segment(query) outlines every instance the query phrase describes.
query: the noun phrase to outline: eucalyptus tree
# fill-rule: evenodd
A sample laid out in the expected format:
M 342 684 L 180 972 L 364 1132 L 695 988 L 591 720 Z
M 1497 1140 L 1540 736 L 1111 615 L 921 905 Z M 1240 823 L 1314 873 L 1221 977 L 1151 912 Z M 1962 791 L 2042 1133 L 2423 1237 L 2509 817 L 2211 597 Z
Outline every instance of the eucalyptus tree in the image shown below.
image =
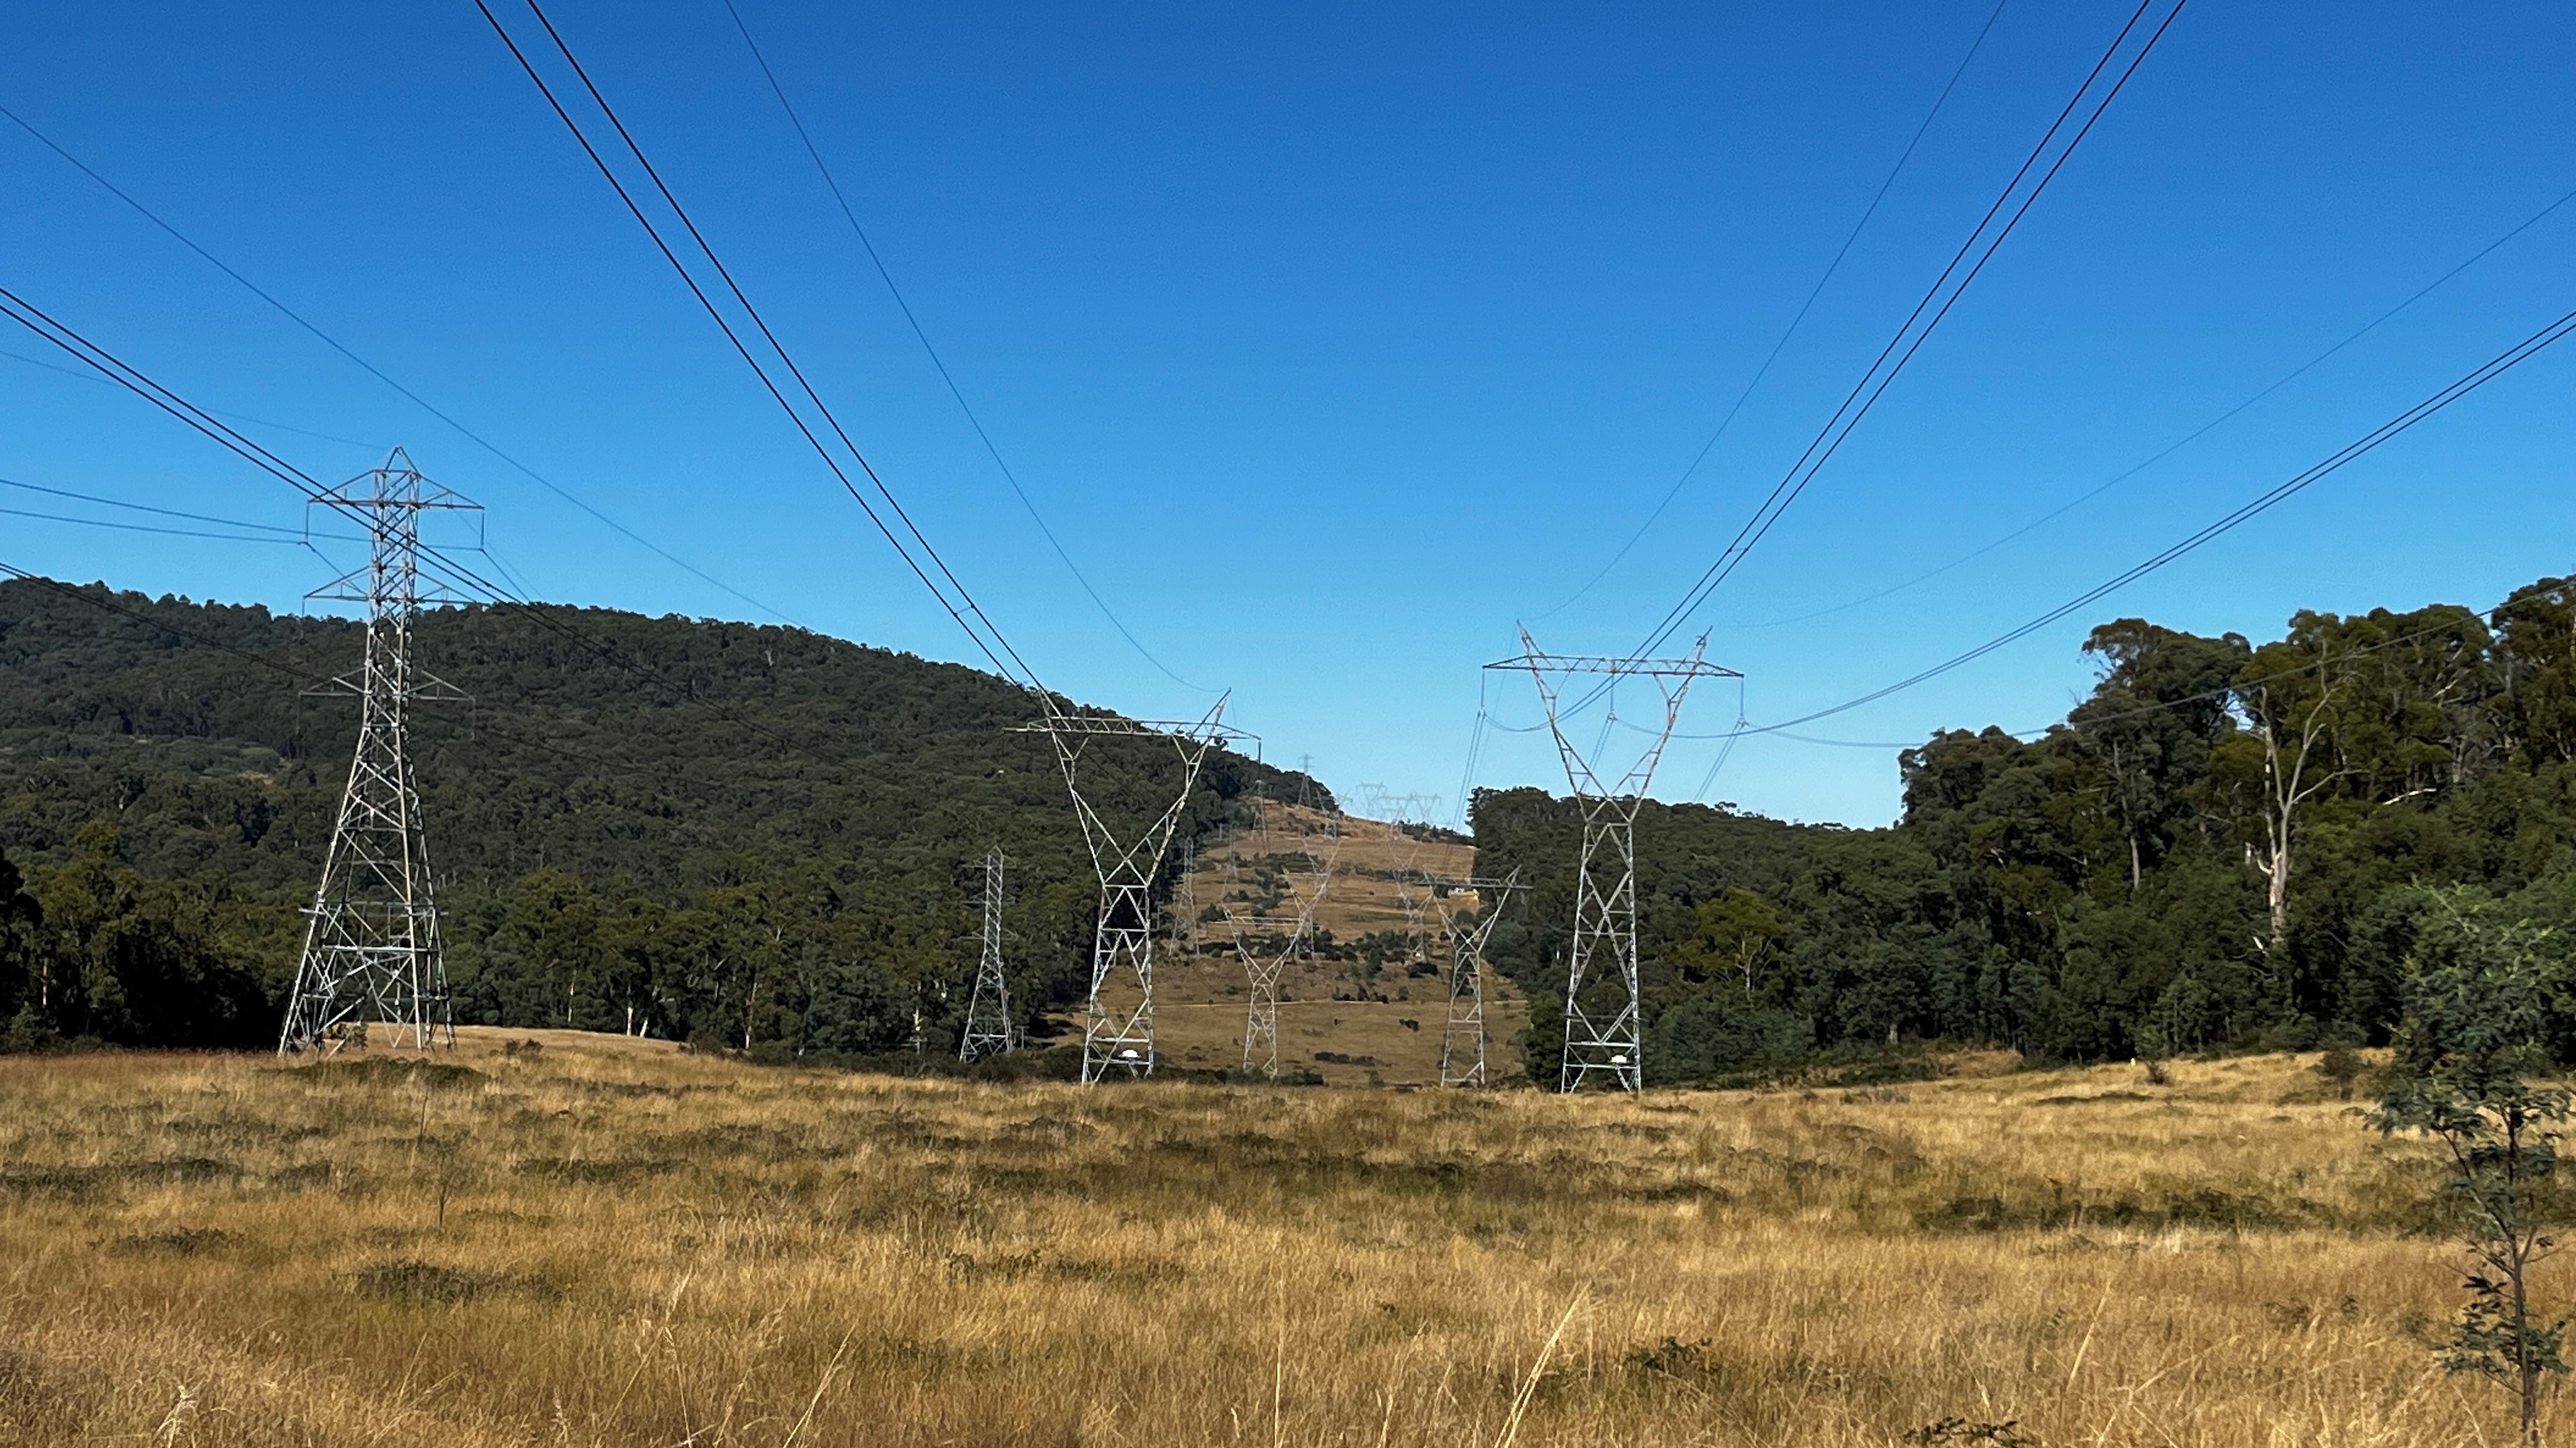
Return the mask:
M 2547 1378 L 2568 1371 L 2561 1351 L 2568 1317 L 2551 1317 L 2532 1301 L 2532 1273 L 2557 1245 L 2551 1233 L 2569 1219 L 2564 1191 L 2558 1188 L 2559 1147 L 2572 1100 L 2546 1047 L 2553 1001 L 2567 987 L 2566 950 L 2548 931 L 2504 917 L 2495 904 L 2466 889 L 2437 894 L 2408 967 L 2406 1017 L 2398 1033 L 2389 1084 L 2370 1120 L 2384 1134 L 2418 1134 L 2437 1143 L 2450 1171 L 2443 1190 L 2462 1225 L 2473 1264 L 2463 1283 L 2471 1297 L 2435 1350 L 2447 1371 L 2488 1377 L 2515 1394 L 2525 1448 L 2537 1448 L 2540 1387 Z

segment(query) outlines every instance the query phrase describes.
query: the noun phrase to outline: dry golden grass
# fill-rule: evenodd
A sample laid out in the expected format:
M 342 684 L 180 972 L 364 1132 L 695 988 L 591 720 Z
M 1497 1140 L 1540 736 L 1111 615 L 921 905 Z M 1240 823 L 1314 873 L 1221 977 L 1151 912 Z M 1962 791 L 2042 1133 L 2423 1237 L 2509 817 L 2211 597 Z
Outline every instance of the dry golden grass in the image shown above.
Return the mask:
M 2405 1233 L 2429 1176 L 2411 1147 L 2381 1144 L 2288 1057 L 2185 1066 L 2162 1088 L 2128 1068 L 1973 1077 L 1871 1092 L 1658 1094 L 1639 1102 L 1533 1094 L 968 1084 L 764 1070 L 618 1039 L 545 1034 L 542 1054 L 505 1057 L 479 1032 L 450 1083 L 379 1062 L 292 1071 L 255 1057 L 96 1056 L 0 1063 L 0 1442 L 238 1445 L 1585 1444 L 1886 1445 L 1942 1417 L 2005 1421 L 2041 1445 L 2462 1445 L 2510 1441 L 2501 1394 L 2439 1373 L 2409 1331 L 2449 1313 L 2459 1258 L 2444 1240 Z

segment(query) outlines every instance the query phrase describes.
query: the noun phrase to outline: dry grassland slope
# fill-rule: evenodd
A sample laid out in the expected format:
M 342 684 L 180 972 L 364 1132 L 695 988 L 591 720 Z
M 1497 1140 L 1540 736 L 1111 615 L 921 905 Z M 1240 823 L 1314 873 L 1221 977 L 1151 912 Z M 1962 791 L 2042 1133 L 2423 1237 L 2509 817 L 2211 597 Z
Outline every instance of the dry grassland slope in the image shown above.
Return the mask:
M 1329 1084 L 1436 1085 L 1452 945 L 1446 922 L 1453 912 L 1471 916 L 1482 904 L 1476 891 L 1462 889 L 1437 898 L 1422 880 L 1467 880 L 1474 875 L 1475 849 L 1469 844 L 1413 838 L 1383 822 L 1274 803 L 1263 804 L 1261 828 L 1237 831 L 1200 852 L 1173 914 L 1173 939 L 1157 945 L 1157 1041 L 1166 1058 L 1191 1068 L 1220 1069 L 1241 1065 L 1248 1003 L 1245 968 L 1226 923 L 1195 918 L 1211 907 L 1230 910 L 1240 919 L 1262 914 L 1293 918 L 1312 883 L 1294 874 L 1331 864 L 1331 877 L 1314 922 L 1342 947 L 1372 935 L 1421 931 L 1433 973 L 1412 976 L 1394 964 L 1371 976 L 1359 961 L 1312 958 L 1293 961 L 1282 975 L 1280 1066 L 1283 1072 L 1315 1071 Z M 1486 972 L 1488 1056 L 1494 1080 L 1520 1071 L 1516 1040 L 1527 1022 L 1527 1001 L 1509 981 Z M 1287 929 L 1246 931 L 1248 949 L 1275 955 Z M 1408 916 L 1398 881 L 1410 882 L 1414 911 Z

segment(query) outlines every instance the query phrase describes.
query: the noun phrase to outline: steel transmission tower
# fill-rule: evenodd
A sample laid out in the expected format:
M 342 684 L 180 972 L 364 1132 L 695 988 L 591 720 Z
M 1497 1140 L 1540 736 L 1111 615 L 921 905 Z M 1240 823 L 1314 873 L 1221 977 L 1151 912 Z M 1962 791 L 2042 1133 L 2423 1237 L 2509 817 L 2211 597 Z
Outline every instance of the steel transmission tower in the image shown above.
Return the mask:
M 1327 891 L 1340 842 L 1339 831 L 1327 827 L 1324 859 L 1317 863 L 1301 841 L 1301 850 L 1316 867 L 1311 873 L 1313 887 L 1300 896 L 1298 913 L 1292 919 L 1257 915 L 1237 916 L 1229 907 L 1225 915 L 1236 953 L 1245 967 L 1250 996 L 1242 1068 L 1275 1080 L 1278 1073 L 1278 1040 L 1279 984 L 1286 964 L 1293 958 L 1311 930 L 1315 912 Z M 1272 953 L 1268 936 L 1260 940 L 1260 955 L 1246 944 L 1246 934 L 1281 925 L 1289 926 L 1288 938 Z
M 1417 867 L 1424 837 L 1405 827 L 1409 821 L 1427 821 L 1438 811 L 1438 795 L 1415 793 L 1397 795 L 1380 788 L 1375 801 L 1384 820 L 1390 848 L 1390 875 L 1406 924 L 1411 954 L 1407 962 L 1407 974 L 1411 975 L 1413 966 L 1430 959 L 1430 943 L 1422 900 L 1415 892 L 1425 881 Z
M 1223 698 L 1199 721 L 1135 721 L 1112 716 L 1066 714 L 1044 695 L 1047 714 L 1023 730 L 1046 734 L 1052 742 L 1101 885 L 1089 992 L 1086 1001 L 1082 1081 L 1091 1085 L 1115 1069 L 1137 1078 L 1150 1074 L 1156 1063 L 1154 1031 L 1152 885 L 1183 816 L 1206 754 L 1224 740 L 1247 737 L 1222 725 Z M 1154 738 L 1171 743 L 1181 764 L 1181 777 L 1170 806 L 1137 832 L 1122 834 L 1104 819 L 1082 790 L 1078 768 L 1089 742 L 1100 737 Z
M 1518 870 L 1503 880 L 1475 879 L 1452 883 L 1452 899 L 1459 888 L 1475 890 L 1481 907 L 1488 891 L 1494 892 L 1491 904 L 1467 930 L 1458 930 L 1453 916 L 1449 923 L 1452 951 L 1447 1008 L 1440 1068 L 1440 1084 L 1445 1087 L 1481 1087 L 1489 1084 L 1487 1068 L 1483 972 L 1485 947 L 1514 889 L 1518 888 Z
M 1565 1046 L 1559 1089 L 1570 1092 L 1598 1083 L 1635 1093 L 1642 1089 L 1641 1016 L 1639 995 L 1634 824 L 1692 683 L 1703 677 L 1741 677 L 1740 673 L 1704 661 L 1705 634 L 1686 658 L 1650 659 L 1546 655 L 1523 628 L 1524 655 L 1485 666 L 1527 672 L 1533 677 L 1583 822 L 1565 1005 Z M 1559 696 L 1566 680 L 1575 676 L 1604 676 L 1602 684 L 1575 707 L 1607 694 L 1610 712 L 1595 752 L 1607 751 L 1616 714 L 1615 685 L 1625 677 L 1652 680 L 1663 706 L 1660 728 L 1637 726 L 1651 741 L 1624 773 L 1607 779 L 1567 735 Z
M 961 1041 L 960 1061 L 970 1063 L 985 1055 L 1010 1052 L 1014 1046 L 1002 944 L 1003 937 L 1002 910 L 1006 856 L 997 846 L 985 855 L 982 913 L 981 955 Z
M 463 601 L 422 585 L 418 558 L 422 514 L 430 510 L 473 510 L 477 506 L 423 477 L 399 448 L 381 466 L 327 491 L 315 500 L 366 529 L 370 561 L 307 596 L 365 606 L 364 652 L 360 669 L 318 692 L 355 694 L 360 704 L 360 722 L 350 773 L 313 903 L 280 1042 L 280 1052 L 331 1051 L 364 1036 L 370 1021 L 387 1027 L 390 1046 L 422 1048 L 455 1042 L 419 792 L 406 728 L 412 703 L 466 697 L 412 663 L 412 629 L 420 606 Z

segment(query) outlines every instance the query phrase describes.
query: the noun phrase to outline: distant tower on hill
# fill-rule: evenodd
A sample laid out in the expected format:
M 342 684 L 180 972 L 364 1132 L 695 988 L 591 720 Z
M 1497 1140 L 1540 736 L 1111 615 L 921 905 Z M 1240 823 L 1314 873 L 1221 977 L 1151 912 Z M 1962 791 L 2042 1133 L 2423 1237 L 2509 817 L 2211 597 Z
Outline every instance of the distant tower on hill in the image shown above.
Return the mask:
M 1003 960 L 1001 911 L 1006 857 L 997 846 L 989 851 L 984 862 L 982 951 L 961 1041 L 960 1060 L 970 1063 L 985 1055 L 1007 1052 L 1014 1048 L 1007 983 Z
M 1250 998 L 1241 1070 L 1276 1080 L 1279 1068 L 1279 1010 L 1285 965 L 1310 943 L 1316 909 L 1329 888 L 1340 843 L 1338 826 L 1327 823 L 1323 857 L 1316 859 L 1309 843 L 1301 842 L 1301 851 L 1308 860 L 1310 886 L 1298 895 L 1298 910 L 1294 917 L 1272 917 L 1256 911 L 1239 916 L 1228 907 L 1226 917 L 1237 955 L 1245 967 Z M 1283 943 L 1266 932 L 1284 924 L 1289 929 Z M 1296 893 L 1293 882 L 1283 888 Z
M 1440 1068 L 1440 1084 L 1445 1087 L 1482 1087 L 1489 1084 L 1483 971 L 1485 949 L 1512 891 L 1518 887 L 1519 871 L 1502 880 L 1469 879 L 1462 887 L 1477 890 L 1481 904 L 1490 896 L 1482 915 L 1463 931 L 1451 921 L 1452 956 Z

